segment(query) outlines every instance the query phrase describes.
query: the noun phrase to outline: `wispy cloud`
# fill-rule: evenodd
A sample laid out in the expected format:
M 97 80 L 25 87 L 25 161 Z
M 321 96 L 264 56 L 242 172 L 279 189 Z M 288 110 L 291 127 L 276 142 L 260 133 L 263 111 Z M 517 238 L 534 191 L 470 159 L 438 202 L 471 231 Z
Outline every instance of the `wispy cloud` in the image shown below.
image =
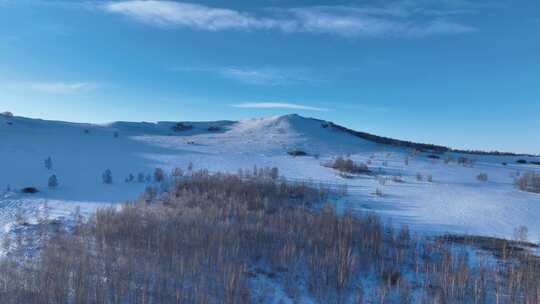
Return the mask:
M 219 71 L 223 77 L 231 79 L 249 84 L 260 85 L 286 85 L 304 81 L 304 79 L 283 73 L 275 70 L 263 69 L 260 70 L 256 69 L 234 68 L 226 68 Z
M 251 85 L 277 86 L 292 85 L 297 84 L 323 81 L 312 76 L 308 76 L 308 72 L 302 69 L 292 69 L 290 68 L 282 69 L 266 67 L 259 68 L 247 67 L 216 67 L 212 68 L 194 67 L 176 67 L 171 69 L 178 72 L 199 72 L 216 74 L 220 77 Z
M 205 30 L 215 31 L 231 29 L 247 29 L 268 28 L 281 27 L 283 23 L 272 19 L 258 18 L 245 13 L 230 9 L 216 8 L 209 7 L 202 5 L 170 1 L 148 0 L 131 0 L 127 1 L 111 2 L 104 5 L 104 9 L 109 12 L 123 14 L 143 22 L 163 26 L 182 26 Z
M 406 17 L 411 13 L 404 10 L 393 9 L 377 10 L 370 10 L 339 6 L 335 7 L 322 6 L 317 7 L 294 9 L 290 11 L 301 21 L 297 31 L 307 32 L 331 34 L 348 37 L 368 36 L 373 37 L 387 36 L 404 37 L 419 37 L 438 34 L 457 34 L 475 31 L 475 28 L 448 20 L 442 17 L 432 18 L 422 22 L 416 21 L 412 18 Z
M 328 109 L 324 108 L 310 106 L 298 104 L 291 103 L 273 102 L 252 102 L 250 103 L 243 103 L 231 105 L 233 107 L 247 109 L 279 109 L 296 110 L 319 111 L 328 111 Z
M 455 34 L 475 31 L 474 27 L 462 24 L 449 20 L 448 15 L 444 15 L 442 10 L 435 10 L 431 8 L 421 9 L 415 6 L 407 5 L 396 5 L 384 7 L 324 6 L 318 6 L 283 9 L 276 8 L 264 10 L 263 15 L 226 8 L 218 8 L 195 4 L 163 0 L 128 0 L 104 3 L 102 9 L 110 13 L 125 15 L 137 21 L 156 26 L 187 28 L 209 31 L 236 30 L 277 30 L 287 33 L 309 33 L 328 34 L 349 37 L 372 36 L 388 36 L 411 37 L 440 34 Z M 411 18 L 416 15 L 422 15 L 423 18 Z M 453 13 L 458 14 L 459 10 L 453 9 Z
M 411 30 L 411 34 L 421 36 L 426 36 L 439 34 L 450 33 L 465 33 L 475 31 L 476 29 L 472 27 L 452 22 L 442 18 L 438 18 L 430 23 L 426 26 L 422 28 L 419 28 Z
M 19 82 L 15 83 L 10 83 L 5 86 L 6 88 L 44 93 L 53 94 L 72 94 L 91 91 L 96 89 L 98 87 L 97 84 L 85 82 Z

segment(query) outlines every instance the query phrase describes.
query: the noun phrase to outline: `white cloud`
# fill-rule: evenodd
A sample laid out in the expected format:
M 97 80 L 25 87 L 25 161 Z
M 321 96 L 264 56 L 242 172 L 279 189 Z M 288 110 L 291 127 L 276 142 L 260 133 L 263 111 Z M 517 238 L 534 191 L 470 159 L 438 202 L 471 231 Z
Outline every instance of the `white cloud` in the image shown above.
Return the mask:
M 426 21 L 421 22 L 410 16 L 420 14 L 425 18 L 431 14 L 423 14 L 421 9 L 408 6 L 368 7 L 334 6 L 321 6 L 303 7 L 291 9 L 277 9 L 265 10 L 265 17 L 232 9 L 210 7 L 202 5 L 164 0 L 126 0 L 106 3 L 101 7 L 107 12 L 124 15 L 147 24 L 168 27 L 182 27 L 210 31 L 233 30 L 279 30 L 286 33 L 304 32 L 309 33 L 329 34 L 347 37 L 372 36 L 390 36 L 409 37 L 442 34 L 451 34 L 462 33 L 472 31 L 472 27 L 448 21 L 442 21 L 428 17 Z
M 329 111 L 325 108 L 314 107 L 305 105 L 289 103 L 273 102 L 253 102 L 251 103 L 243 103 L 232 105 L 232 107 L 247 109 L 282 109 L 297 110 L 320 111 Z
M 52 94 L 71 94 L 83 92 L 91 91 L 97 88 L 96 84 L 85 82 L 20 82 L 8 84 L 6 87 L 12 89 L 33 91 L 36 92 Z
M 213 68 L 191 67 L 177 67 L 172 69 L 173 71 L 186 72 L 204 72 L 216 74 L 223 78 L 252 85 L 278 86 L 299 84 L 302 83 L 308 83 L 322 81 L 306 75 L 309 73 L 305 70 L 299 69 L 280 69 L 268 67 L 257 68 L 243 67 L 219 67 Z
M 281 73 L 275 71 L 265 70 L 249 69 L 231 68 L 227 68 L 220 71 L 220 72 L 223 77 L 231 79 L 250 84 L 261 85 L 283 85 L 292 83 L 294 80 L 293 78 Z
M 423 28 L 418 28 L 411 32 L 413 34 L 417 34 L 421 36 L 433 35 L 437 34 L 450 33 L 464 33 L 476 31 L 476 29 L 472 27 L 456 23 L 443 19 L 436 19 Z
M 324 6 L 320 7 L 303 8 L 290 10 L 300 22 L 297 31 L 332 34 L 349 37 L 366 36 L 383 36 L 414 37 L 441 34 L 456 34 L 470 32 L 476 30 L 472 27 L 464 25 L 440 18 L 421 22 L 415 21 L 411 18 L 405 18 L 410 12 L 403 10 L 394 9 L 380 10 L 370 10 L 345 7 L 331 7 Z
M 340 7 L 316 7 L 314 8 L 301 8 L 290 10 L 298 21 L 297 31 L 306 32 L 333 34 L 343 36 L 373 35 L 389 33 L 400 27 L 392 21 L 354 12 L 348 12 L 346 8 Z
M 189 27 L 204 30 L 215 31 L 233 29 L 265 29 L 284 27 L 285 23 L 273 19 L 257 18 L 249 14 L 229 9 L 213 8 L 202 5 L 170 1 L 148 0 L 132 0 L 128 1 L 112 2 L 105 4 L 104 9 L 109 12 L 123 14 L 146 23 L 164 26 L 178 26 Z

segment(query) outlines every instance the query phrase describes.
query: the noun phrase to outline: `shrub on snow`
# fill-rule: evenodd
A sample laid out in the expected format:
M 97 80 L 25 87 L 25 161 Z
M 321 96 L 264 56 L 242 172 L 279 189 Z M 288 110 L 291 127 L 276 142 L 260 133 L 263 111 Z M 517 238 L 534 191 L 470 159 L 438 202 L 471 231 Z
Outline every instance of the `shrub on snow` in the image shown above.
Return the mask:
M 294 150 L 289 150 L 288 153 L 289 155 L 297 157 L 295 156 L 305 156 L 308 154 L 304 151 L 299 149 L 292 149 Z
M 31 186 L 23 188 L 21 190 L 22 193 L 33 194 L 38 192 L 40 191 L 36 188 Z
M 481 173 L 476 176 L 476 178 L 477 180 L 483 182 L 487 182 L 488 180 L 488 175 L 485 173 Z
M 176 132 L 180 132 L 190 130 L 194 127 L 192 125 L 180 122 L 175 125 L 174 125 L 172 129 Z
M 106 169 L 102 175 L 102 179 L 104 184 L 111 184 L 113 183 L 113 179 L 111 170 L 110 169 Z
M 371 172 L 368 167 L 365 163 L 356 163 L 350 159 L 346 159 L 340 156 L 334 160 L 326 163 L 325 166 L 339 171 L 343 173 L 356 174 L 368 174 Z

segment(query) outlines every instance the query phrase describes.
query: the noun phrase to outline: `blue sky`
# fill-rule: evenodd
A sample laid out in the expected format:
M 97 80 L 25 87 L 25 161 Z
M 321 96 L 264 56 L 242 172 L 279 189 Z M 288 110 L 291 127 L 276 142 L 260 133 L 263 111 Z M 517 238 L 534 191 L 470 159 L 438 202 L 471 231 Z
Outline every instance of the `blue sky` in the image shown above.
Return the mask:
M 0 110 L 12 110 L 16 115 L 83 122 L 235 119 L 293 113 L 325 119 L 356 129 L 382 135 L 461 148 L 540 153 L 540 1 L 399 0 L 347 1 L 240 1 L 222 0 L 190 2 L 170 1 L 68 1 L 0 0 Z

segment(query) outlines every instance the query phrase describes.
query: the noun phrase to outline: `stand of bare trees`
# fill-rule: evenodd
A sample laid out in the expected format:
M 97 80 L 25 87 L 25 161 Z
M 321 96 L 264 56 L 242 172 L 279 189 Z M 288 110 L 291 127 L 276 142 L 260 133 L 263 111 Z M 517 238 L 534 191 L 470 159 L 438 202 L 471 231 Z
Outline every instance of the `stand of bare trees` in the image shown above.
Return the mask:
M 136 202 L 127 203 L 121 208 L 103 208 L 85 222 L 76 214 L 70 225 L 42 220 L 33 233 L 18 235 L 10 254 L 0 262 L 0 298 L 3 303 L 257 303 L 274 296 L 272 292 L 262 294 L 253 288 L 254 282 L 270 281 L 280 286 L 290 298 L 298 300 L 302 295 L 310 296 L 318 303 L 540 303 L 540 269 L 538 261 L 527 255 L 516 256 L 506 241 L 494 242 L 499 263 L 478 257 L 470 258 L 471 248 L 476 242 L 451 239 L 428 239 L 412 235 L 406 227 L 399 229 L 383 224 L 376 216 L 355 214 L 349 209 L 340 215 L 332 205 L 322 206 L 329 193 L 305 184 L 295 184 L 276 178 L 277 172 L 270 170 L 254 170 L 257 174 L 226 175 L 220 174 L 211 175 L 204 171 L 195 172 L 189 177 L 181 178 L 166 192 L 144 195 Z M 40 248 L 35 254 L 23 254 L 30 248 Z
M 521 190 L 536 193 L 540 193 L 540 174 L 529 172 L 527 172 L 518 177 L 515 182 L 516 187 Z

